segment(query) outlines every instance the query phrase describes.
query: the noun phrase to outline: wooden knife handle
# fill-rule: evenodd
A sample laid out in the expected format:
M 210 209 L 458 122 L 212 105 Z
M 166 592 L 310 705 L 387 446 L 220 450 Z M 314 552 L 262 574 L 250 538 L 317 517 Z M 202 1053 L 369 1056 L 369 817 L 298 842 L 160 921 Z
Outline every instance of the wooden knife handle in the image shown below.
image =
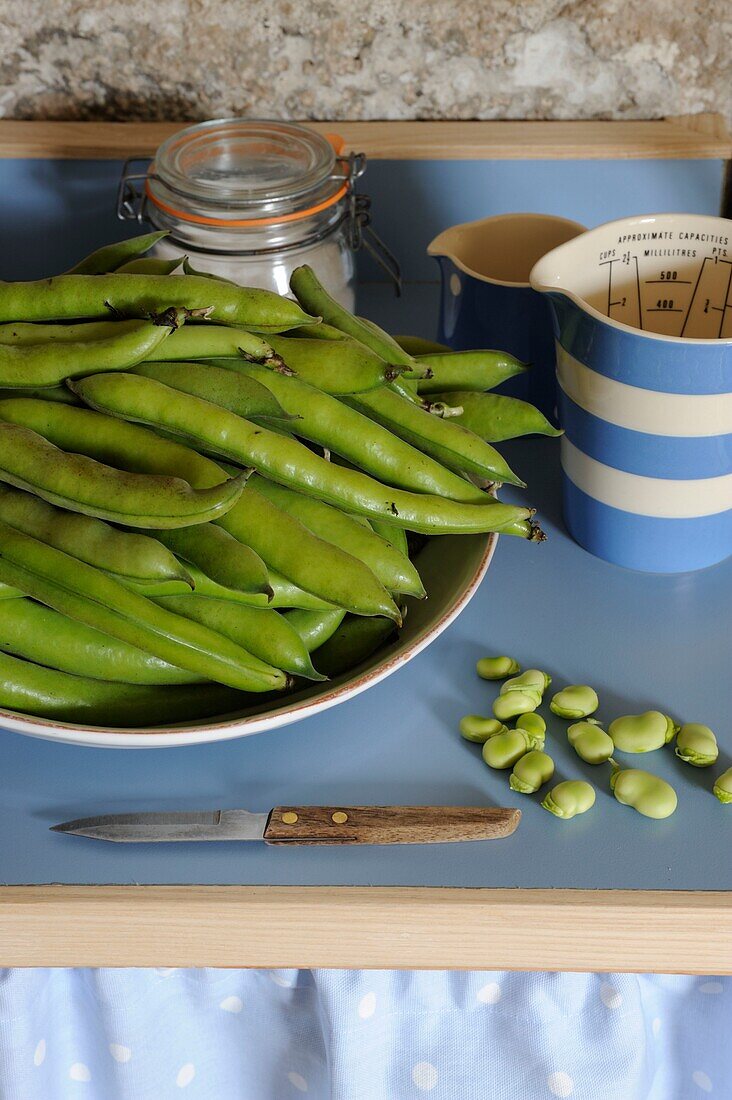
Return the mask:
M 264 841 L 273 844 L 376 844 L 431 843 L 496 839 L 510 835 L 517 827 L 521 814 L 520 810 L 508 808 L 455 807 L 435 806 L 369 806 L 351 807 L 334 805 L 329 807 L 309 806 L 284 806 L 273 808 L 264 833 Z

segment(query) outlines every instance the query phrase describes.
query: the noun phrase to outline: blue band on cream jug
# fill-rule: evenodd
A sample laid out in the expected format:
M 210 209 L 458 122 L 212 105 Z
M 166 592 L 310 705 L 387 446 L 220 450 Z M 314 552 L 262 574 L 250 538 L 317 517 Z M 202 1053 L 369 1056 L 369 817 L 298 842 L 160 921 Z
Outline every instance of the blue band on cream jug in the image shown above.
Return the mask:
M 503 383 L 498 392 L 529 400 L 551 419 L 555 418 L 556 395 L 552 322 L 547 302 L 530 287 L 529 274 L 535 262 L 548 251 L 582 233 L 585 229 L 579 223 L 550 215 L 531 213 L 509 213 L 453 226 L 438 235 L 428 246 L 428 252 L 439 262 L 442 284 L 438 339 L 456 350 L 480 348 L 500 349 L 533 366 L 532 370 Z
M 565 430 L 561 446 L 565 522 L 576 541 L 603 559 L 645 571 L 678 572 L 702 568 L 727 558 L 732 548 L 732 221 L 699 215 L 665 214 L 632 217 L 603 225 L 549 252 L 532 268 L 531 285 L 548 296 L 554 314 L 560 421 Z

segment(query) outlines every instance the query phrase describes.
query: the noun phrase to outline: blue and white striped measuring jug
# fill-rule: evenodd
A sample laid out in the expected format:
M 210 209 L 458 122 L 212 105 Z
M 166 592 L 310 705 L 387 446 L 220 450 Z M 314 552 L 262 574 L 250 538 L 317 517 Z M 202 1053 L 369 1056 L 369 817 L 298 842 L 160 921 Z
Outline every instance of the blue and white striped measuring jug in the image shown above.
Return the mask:
M 569 531 L 579 544 L 603 559 L 643 571 L 678 572 L 700 569 L 720 561 L 732 553 L 732 221 L 703 215 L 664 214 L 638 216 L 606 223 L 549 252 L 533 266 L 530 279 L 532 288 L 549 296 L 555 323 L 560 421 L 565 430 L 562 445 L 564 515 Z

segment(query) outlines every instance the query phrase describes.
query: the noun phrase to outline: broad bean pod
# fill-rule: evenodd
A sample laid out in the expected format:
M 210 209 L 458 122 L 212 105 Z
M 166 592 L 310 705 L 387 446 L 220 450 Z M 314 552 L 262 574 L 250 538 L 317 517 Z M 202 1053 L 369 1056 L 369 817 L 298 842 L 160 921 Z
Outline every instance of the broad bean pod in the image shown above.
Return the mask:
M 303 524 L 312 534 L 336 546 L 364 563 L 390 592 L 424 598 L 426 593 L 416 568 L 409 559 L 373 531 L 370 526 L 332 506 L 256 475 L 248 486 Z
M 233 711 L 244 706 L 245 698 L 240 693 L 217 684 L 159 685 L 124 684 L 80 677 L 44 667 L 0 652 L 0 706 L 19 712 L 56 720 L 112 727 L 160 726 L 185 722 Z
M 158 597 L 155 602 L 179 615 L 200 623 L 234 642 L 266 663 L 291 674 L 316 681 L 326 679 L 313 666 L 308 649 L 293 624 L 275 610 L 255 608 L 222 600 L 193 596 Z
M 488 443 L 494 443 L 529 435 L 540 435 L 552 437 L 562 436 L 563 431 L 553 426 L 539 409 L 527 402 L 508 396 L 462 390 L 435 393 L 431 399 L 453 408 L 461 408 L 462 412 L 455 416 L 456 423 L 470 430 Z
M 213 272 L 195 269 L 191 264 L 187 255 L 182 257 L 182 266 L 184 274 L 200 276 L 204 278 L 213 279 L 233 285 L 238 285 L 234 280 L 230 280 L 220 275 Z
M 431 373 L 429 377 L 418 380 L 417 386 L 420 396 L 432 399 L 432 395 L 457 390 L 479 392 L 491 389 L 508 379 L 526 371 L 528 367 L 506 352 L 489 350 L 470 350 L 418 355 L 416 361 L 418 371 L 428 367 Z
M 167 231 L 157 231 L 107 245 L 95 250 L 65 272 L 65 274 L 78 274 L 91 275 L 106 274 L 114 271 L 121 265 L 142 255 L 150 250 L 155 244 L 168 235 Z
M 138 532 L 119 530 L 98 519 L 78 513 L 62 510 L 31 494 L 0 485 L 0 519 L 19 530 L 84 562 L 111 573 L 143 581 L 178 579 L 190 588 L 193 583 L 188 573 L 170 550 L 158 540 Z
M 0 387 L 0 400 L 11 399 L 21 397 L 39 399 L 49 402 L 53 402 L 80 407 L 83 402 L 64 385 L 48 387 Z
M 159 361 L 169 362 L 243 356 L 258 361 L 274 359 L 274 351 L 263 337 L 234 326 L 220 326 L 208 323 L 184 325 L 174 330 L 152 352 L 150 358 Z M 84 322 L 76 324 L 51 324 L 19 322 L 0 324 L 0 344 L 24 346 L 51 343 L 85 343 L 107 340 L 114 336 L 120 326 L 131 322 L 106 320 Z
M 117 274 L 141 274 L 170 275 L 180 267 L 182 262 L 182 256 L 167 260 L 159 257 L 143 257 L 130 260 L 115 269 Z
M 321 316 L 326 323 L 364 345 L 390 365 L 403 368 L 421 377 L 425 374 L 413 358 L 405 352 L 391 336 L 373 322 L 365 318 L 354 316 L 329 295 L 308 265 L 304 265 L 293 272 L 290 281 L 292 291 L 308 312 L 313 313 L 317 307 L 316 316 Z M 414 403 L 419 404 L 416 382 L 409 381 L 402 376 L 389 383 L 393 390 Z
M 286 511 L 276 502 L 255 489 L 251 489 L 245 502 L 222 519 L 221 526 L 240 541 L 254 549 L 268 565 L 306 591 L 328 602 L 365 616 L 383 615 L 401 623 L 400 612 L 386 588 L 366 564 L 341 548 L 317 536 L 292 514 Z
M 306 338 L 273 336 L 268 341 L 285 365 L 301 379 L 331 395 L 344 395 L 365 392 L 384 386 L 399 377 L 404 368 L 391 365 L 359 342 L 348 338 L 335 341 Z
M 145 320 L 118 321 L 109 335 L 93 341 L 36 343 L 28 344 L 0 344 L 0 388 L 54 387 L 68 378 L 80 377 L 98 371 L 124 370 L 133 367 L 142 360 L 153 355 L 175 326 Z
M 332 635 L 317 651 L 317 660 L 319 671 L 331 679 L 355 668 L 370 657 L 395 634 L 395 626 L 392 621 L 384 618 L 369 618 L 346 616 Z
M 395 335 L 394 339 L 404 351 L 415 358 L 421 355 L 447 352 L 453 350 L 447 345 L 415 335 Z
M 334 605 L 300 588 L 292 582 L 273 571 L 269 570 L 269 587 L 272 594 L 246 592 L 218 584 L 193 565 L 189 563 L 188 570 L 194 583 L 194 592 L 183 588 L 180 582 L 164 582 L 142 583 L 124 580 L 125 585 L 140 595 L 150 599 L 171 595 L 180 596 L 194 594 L 198 597 L 204 597 L 232 602 L 255 608 L 285 609 L 294 608 L 319 611 L 334 610 Z
M 125 419 L 153 425 L 179 434 L 201 446 L 241 465 L 252 465 L 269 478 L 315 496 L 351 512 L 382 519 L 411 530 L 431 534 L 497 532 L 503 531 L 537 541 L 544 536 L 531 522 L 532 510 L 506 504 L 478 505 L 407 492 L 383 485 L 364 474 L 337 466 L 316 455 L 299 442 L 257 426 L 202 399 L 175 391 L 153 380 L 121 373 L 95 376 L 72 383 L 72 388 L 91 406 Z
M 377 519 L 372 518 L 367 521 L 376 534 L 388 542 L 398 551 L 404 556 L 409 557 L 409 548 L 406 531 L 393 525 Z
M 345 609 L 335 608 L 331 610 L 317 611 L 311 611 L 296 609 L 285 611 L 284 616 L 297 631 L 309 652 L 314 652 L 328 640 L 338 628 L 346 615 Z
M 346 341 L 353 338 L 348 336 L 345 332 L 321 320 L 321 323 L 315 326 L 310 326 L 300 329 L 296 328 L 288 332 L 286 336 L 292 337 L 314 339 L 321 341 Z
M 267 605 L 269 608 L 285 610 L 291 609 L 322 612 L 331 611 L 342 611 L 345 615 L 345 609 L 336 607 L 331 603 L 303 590 L 293 582 L 273 570 L 269 571 L 270 582 L 274 595 Z
M 34 431 L 3 419 L 0 423 L 0 480 L 41 497 L 49 503 L 84 514 L 138 528 L 171 528 L 206 522 L 225 514 L 240 497 L 248 475 L 247 471 L 208 489 L 196 489 L 180 478 L 147 475 L 122 471 L 81 454 L 65 452 Z M 54 409 L 66 412 L 76 411 L 69 407 L 54 404 Z M 5 402 L 0 402 L 0 418 L 3 414 Z
M 171 476 L 178 472 L 196 487 L 202 488 L 220 484 L 226 474 L 221 466 L 180 443 L 170 441 L 143 427 L 84 408 L 58 410 L 42 401 L 15 399 L 5 403 L 2 415 L 51 437 L 57 445 L 84 453 L 128 470 Z M 239 599 L 255 606 L 290 607 L 327 611 L 331 605 L 302 590 L 281 576 L 270 572 L 269 583 L 275 593 L 269 604 L 266 594 L 248 595 L 218 585 L 192 566 L 187 572 L 194 578 L 197 593 L 219 598 Z M 164 590 L 149 586 L 144 594 L 164 594 Z
M 177 684 L 201 682 L 201 676 L 177 667 L 128 643 L 112 637 L 28 598 L 10 600 L 2 611 L 2 629 L 0 633 L 0 649 L 19 658 L 75 675 L 97 680 L 144 684 Z
M 182 478 L 196 489 L 210 488 L 221 484 L 227 477 L 221 466 L 184 444 L 163 438 L 159 434 L 144 427 L 83 407 L 68 407 L 30 398 L 12 398 L 0 402 L 0 418 L 36 432 L 63 450 L 85 455 L 102 463 L 132 472 Z
M 88 319 L 109 319 L 111 315 L 149 318 L 169 309 L 182 310 L 217 323 L 240 325 L 255 332 L 278 332 L 297 326 L 317 323 L 318 319 L 306 315 L 294 301 L 263 289 L 236 286 L 198 276 L 134 275 L 112 275 L 63 275 L 37 281 L 0 283 L 0 322 Z
M 525 483 L 515 474 L 502 456 L 488 443 L 453 420 L 436 417 L 387 387 L 347 399 L 348 403 L 421 451 L 428 454 L 451 469 L 471 473 L 485 479 L 525 487 Z
M 284 410 L 272 392 L 249 374 L 236 371 L 219 366 L 214 360 L 205 363 L 180 361 L 170 362 L 147 362 L 138 364 L 132 373 L 154 379 L 177 390 L 203 398 L 248 419 L 262 419 L 288 422 L 296 419 Z
M 391 336 L 372 323 L 353 315 L 328 294 L 308 264 L 294 269 L 290 279 L 290 287 L 298 301 L 306 312 L 316 317 L 321 317 L 323 322 L 347 334 L 374 352 L 389 365 L 413 369 L 418 369 L 412 356 L 405 352 Z
M 225 326 L 208 323 L 183 326 L 174 331 L 160 348 L 160 353 L 154 357 L 160 361 L 192 361 L 225 358 L 245 358 L 260 362 L 268 361 L 279 362 L 270 344 L 261 336 L 237 326 Z M 2 339 L 2 326 L 0 326 L 0 342 Z M 304 331 L 310 331 L 310 326 Z
M 135 646 L 176 666 L 243 691 L 258 692 L 281 689 L 289 685 L 288 677 L 207 628 L 164 610 L 100 571 L 30 537 L 0 521 L 0 581 L 13 585 L 37 601 L 102 632 Z
M 213 581 L 227 587 L 254 594 L 262 594 L 268 598 L 272 596 L 267 567 L 259 555 L 249 546 L 242 543 L 218 524 L 208 523 L 180 529 L 157 533 L 160 540 L 173 554 L 196 566 Z
M 370 475 L 407 491 L 439 495 L 454 500 L 491 506 L 492 498 L 468 481 L 398 437 L 354 408 L 294 377 L 284 377 L 257 365 L 231 360 L 231 368 L 251 377 L 270 390 L 293 420 L 290 426 L 291 432 L 337 453 Z

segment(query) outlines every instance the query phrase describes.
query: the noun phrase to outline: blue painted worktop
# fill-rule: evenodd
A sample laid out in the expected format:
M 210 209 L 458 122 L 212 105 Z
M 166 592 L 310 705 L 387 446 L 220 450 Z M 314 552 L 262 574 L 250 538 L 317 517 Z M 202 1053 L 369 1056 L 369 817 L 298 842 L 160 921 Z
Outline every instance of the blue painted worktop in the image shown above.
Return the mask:
M 332 884 L 529 887 L 732 889 L 732 807 L 722 807 L 710 792 L 713 777 L 732 763 L 732 701 L 730 687 L 732 560 L 700 573 L 668 577 L 629 572 L 596 559 L 570 541 L 561 523 L 557 444 L 533 439 L 505 447 L 510 460 L 529 483 L 528 497 L 538 510 L 549 541 L 537 547 L 503 536 L 481 589 L 455 624 L 411 664 L 358 698 L 299 724 L 232 742 L 170 750 L 116 751 L 70 747 L 0 731 L 0 882 Z M 601 718 L 658 707 L 682 720 L 703 722 L 717 730 L 723 755 L 715 768 L 698 770 L 685 766 L 667 749 L 627 761 L 665 776 L 679 791 L 679 810 L 665 822 L 652 822 L 617 804 L 607 788 L 608 767 L 585 766 L 566 743 L 566 723 L 550 716 L 547 748 L 557 763 L 557 778 L 586 777 L 599 786 L 595 809 L 572 822 L 559 822 L 540 808 L 537 800 L 510 793 L 506 773 L 491 772 L 456 730 L 461 714 L 488 712 L 496 688 L 477 679 L 473 665 L 481 655 L 505 652 L 554 676 L 551 692 L 568 682 L 591 683 L 601 696 Z M 383 848 L 273 849 L 257 844 L 117 846 L 49 833 L 49 825 L 68 818 L 109 811 L 242 806 L 257 811 L 292 802 L 336 804 L 391 803 L 518 804 L 525 813 L 516 835 L 504 841 L 476 844 Z M 57 269 L 118 231 L 109 213 L 117 165 L 0 161 L 5 204 L 0 226 L 7 234 L 0 275 L 31 277 Z M 671 162 L 622 162 L 602 192 L 602 176 L 593 167 L 594 191 L 573 161 L 561 169 L 545 163 L 533 178 L 541 196 L 553 179 L 550 199 L 532 205 L 591 223 L 642 210 L 684 208 L 716 213 L 720 165 Z M 421 245 L 435 226 L 529 204 L 525 162 L 510 162 L 521 200 L 512 206 L 510 168 L 485 163 L 470 179 L 459 215 L 454 192 L 441 209 L 434 173 L 421 179 L 415 163 L 393 167 L 394 179 L 407 180 L 425 215 L 413 229 Z M 398 304 L 383 285 L 365 288 L 360 309 L 397 330 L 435 334 L 437 287 L 412 285 Z M 388 201 L 388 163 L 372 174 L 383 205 Z M 89 219 L 82 221 L 78 203 L 86 204 Z M 383 218 L 396 226 L 393 208 Z

